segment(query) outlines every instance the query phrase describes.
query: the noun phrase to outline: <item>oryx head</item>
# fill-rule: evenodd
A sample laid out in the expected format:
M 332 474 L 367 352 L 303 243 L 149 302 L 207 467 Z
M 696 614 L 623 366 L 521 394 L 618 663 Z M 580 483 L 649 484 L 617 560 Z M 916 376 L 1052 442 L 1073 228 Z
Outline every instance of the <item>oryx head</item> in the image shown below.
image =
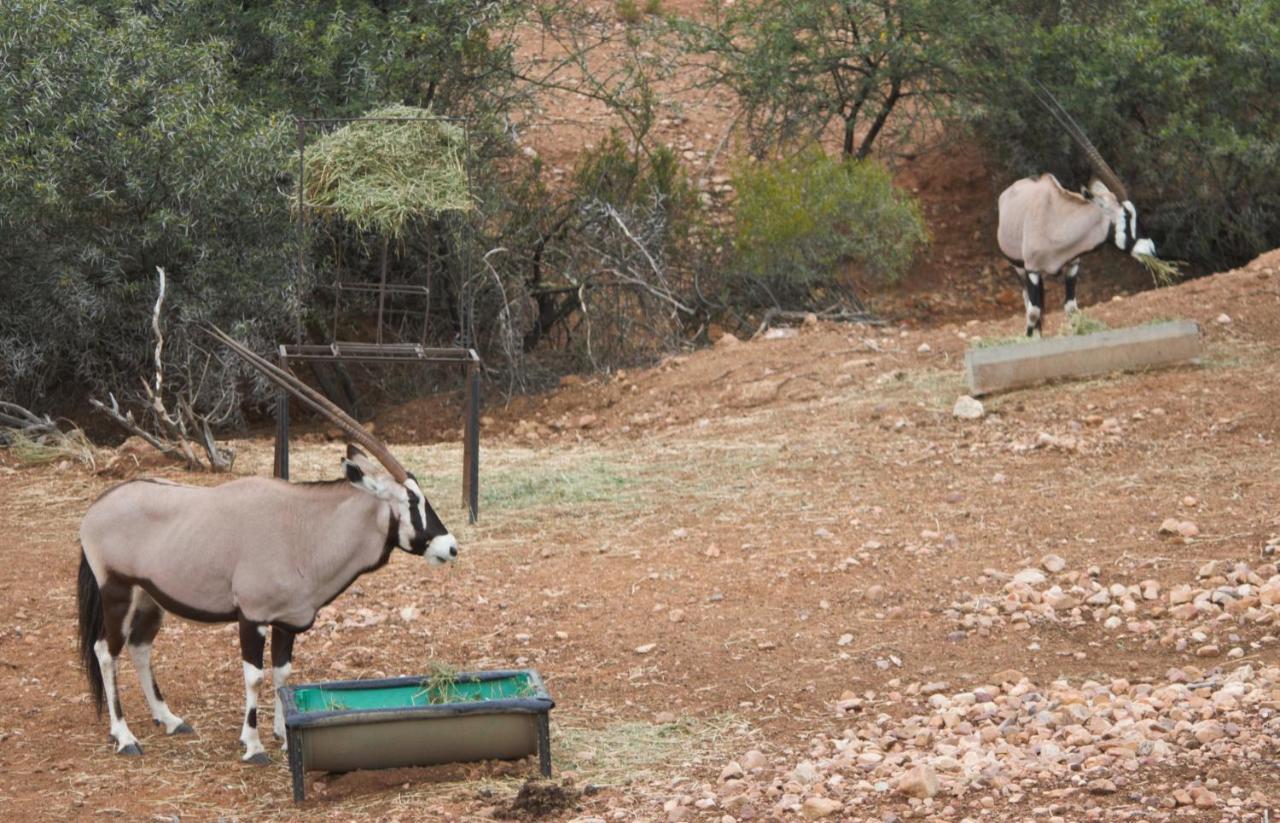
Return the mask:
M 425 555 L 431 564 L 439 565 L 455 559 L 458 551 L 457 542 L 440 520 L 427 500 L 412 473 L 406 472 L 404 481 L 397 481 L 392 474 L 373 462 L 366 454 L 354 445 L 348 444 L 346 457 L 342 461 L 344 476 L 352 485 L 385 501 L 390 505 L 398 534 L 397 547 L 416 555 Z
M 265 377 L 287 391 L 343 430 L 351 440 L 363 447 L 364 451 L 351 444 L 342 465 L 347 481 L 387 502 L 391 508 L 397 531 L 396 546 L 413 554 L 424 555 L 433 566 L 443 564 L 457 558 L 458 543 L 432 509 L 416 480 L 390 452 L 387 447 L 335 404 L 304 383 L 291 372 L 264 359 L 216 327 L 211 327 L 208 332 L 251 365 Z
M 1127 193 L 1126 188 L 1116 173 L 1104 159 L 1088 137 L 1052 94 L 1041 84 L 1037 82 L 1035 92 L 1039 101 L 1061 125 L 1085 153 L 1097 177 L 1086 190 L 1086 196 L 1105 210 L 1111 220 L 1112 238 L 1117 248 L 1136 257 L 1155 255 L 1155 244 L 1150 238 L 1140 236 L 1136 210 Z

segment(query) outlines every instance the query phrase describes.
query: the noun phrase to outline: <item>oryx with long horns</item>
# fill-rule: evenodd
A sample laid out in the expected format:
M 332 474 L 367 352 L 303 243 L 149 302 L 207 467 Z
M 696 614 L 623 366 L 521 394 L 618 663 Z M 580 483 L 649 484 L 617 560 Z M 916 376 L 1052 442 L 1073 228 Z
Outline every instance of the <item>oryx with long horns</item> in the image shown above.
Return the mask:
M 290 673 L 294 636 L 312 626 L 318 610 L 348 588 L 356 577 L 385 565 L 393 548 L 424 556 L 433 564 L 444 564 L 457 557 L 457 542 L 433 511 L 417 482 L 385 446 L 340 409 L 289 372 L 250 351 L 221 330 L 209 332 L 272 381 L 335 423 L 380 463 L 380 467 L 352 444 L 342 462 L 342 479 L 308 484 L 250 476 L 208 488 L 151 480 L 130 481 L 108 490 L 88 508 L 79 530 L 82 549 L 78 586 L 80 651 L 97 709 L 105 703 L 117 753 L 141 755 L 141 748 L 125 722 L 118 697 L 117 658 L 127 645 L 154 720 L 169 734 L 189 733 L 192 729 L 168 708 L 151 671 L 151 649 L 165 611 L 200 622 L 238 622 L 247 703 L 241 733 L 245 763 L 269 763 L 257 730 L 257 691 L 262 681 L 265 637 L 271 629 L 272 682 L 279 690 Z M 284 738 L 283 718 L 277 697 L 274 732 Z
M 1112 241 L 1117 248 L 1136 257 L 1156 255 L 1153 240 L 1140 236 L 1136 211 L 1123 183 L 1077 124 L 1042 85 L 1037 89 L 1037 98 L 1084 151 L 1097 177 L 1080 195 L 1065 189 L 1051 173 L 1019 180 L 1003 191 L 999 198 L 998 244 L 1003 255 L 1011 261 L 1022 282 L 1028 335 L 1042 328 L 1045 277 L 1066 272 L 1065 311 L 1076 312 L 1075 289 L 1080 257 Z

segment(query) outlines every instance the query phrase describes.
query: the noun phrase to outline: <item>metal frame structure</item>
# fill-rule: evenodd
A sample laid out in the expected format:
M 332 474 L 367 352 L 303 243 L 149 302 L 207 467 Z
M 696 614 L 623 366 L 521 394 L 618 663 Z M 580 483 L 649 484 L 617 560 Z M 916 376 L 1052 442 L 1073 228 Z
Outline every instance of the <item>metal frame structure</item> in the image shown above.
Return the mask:
M 288 369 L 292 361 L 314 362 L 411 363 L 423 364 L 452 363 L 463 366 L 465 384 L 462 495 L 471 524 L 478 518 L 479 471 L 480 359 L 474 348 L 466 345 L 469 329 L 463 329 L 464 346 L 455 348 L 425 347 L 430 305 L 430 264 L 428 259 L 428 285 L 387 285 L 387 246 L 384 241 L 380 283 L 336 283 L 332 333 L 334 341 L 328 344 L 280 344 L 278 354 L 282 368 Z M 317 124 L 368 122 L 418 122 L 435 121 L 462 122 L 465 133 L 466 122 L 453 117 L 432 117 L 415 118 L 371 117 L 323 118 L 297 118 L 299 165 L 298 194 L 298 226 L 299 266 L 303 272 L 307 270 L 307 235 L 305 193 L 305 144 L 308 127 Z M 381 338 L 386 294 L 418 294 L 424 297 L 423 325 L 420 343 L 384 343 Z M 336 342 L 340 296 L 344 292 L 378 293 L 376 342 Z M 284 479 L 289 479 L 289 395 L 282 391 L 277 402 L 277 431 L 274 459 L 274 475 Z M 471 170 L 469 140 L 466 164 L 469 185 Z

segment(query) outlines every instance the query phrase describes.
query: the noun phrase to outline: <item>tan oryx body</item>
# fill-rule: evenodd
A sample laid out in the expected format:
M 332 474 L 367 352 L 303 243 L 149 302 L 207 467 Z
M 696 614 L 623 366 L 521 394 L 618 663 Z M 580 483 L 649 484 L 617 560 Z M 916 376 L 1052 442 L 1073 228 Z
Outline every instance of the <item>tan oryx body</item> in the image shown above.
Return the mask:
M 348 446 L 341 480 L 296 484 L 276 479 L 244 478 L 208 488 L 150 480 L 129 481 L 110 490 L 91 505 L 80 526 L 82 551 L 78 587 L 81 656 L 98 709 L 106 705 L 117 753 L 142 754 L 124 719 L 117 690 L 116 662 L 127 645 L 153 718 L 169 734 L 191 732 L 191 728 L 169 710 L 151 671 L 151 649 L 165 611 L 200 622 L 238 622 L 244 673 L 246 708 L 240 739 L 245 748 L 244 760 L 256 764 L 269 762 L 257 732 L 257 690 L 262 681 L 265 639 L 270 628 L 273 683 L 278 690 L 290 674 L 294 636 L 311 626 L 319 609 L 344 591 L 357 576 L 385 565 L 395 547 L 442 565 L 457 556 L 457 543 L 433 511 L 415 480 L 387 450 L 357 423 L 295 378 L 217 331 L 216 336 L 271 379 L 342 427 L 377 458 L 377 464 L 356 446 Z M 274 730 L 282 738 L 284 726 L 277 697 Z
M 257 624 L 281 624 L 301 629 L 312 625 L 317 610 L 340 593 L 356 576 L 385 562 L 398 534 L 388 541 L 389 525 L 397 518 L 389 502 L 343 481 L 300 484 L 252 476 L 209 488 L 147 481 L 128 482 L 108 492 L 83 518 L 80 535 L 87 562 L 100 580 L 109 574 L 137 584 L 173 613 L 194 619 L 235 620 L 242 616 Z M 286 589 L 275 582 L 293 577 L 306 584 Z
M 1051 95 L 1041 87 L 1039 99 L 1085 152 L 1098 177 L 1080 194 L 1065 189 L 1051 173 L 1017 181 L 1002 192 L 998 203 L 999 221 L 997 236 L 1000 252 L 1011 261 L 1022 282 L 1028 335 L 1042 328 L 1044 305 L 1044 278 L 1062 273 L 1066 275 L 1065 310 L 1070 313 L 1076 312 L 1075 289 L 1080 257 L 1113 241 L 1117 248 L 1136 257 L 1156 254 L 1153 240 L 1139 237 L 1136 211 L 1122 182 L 1085 135 Z

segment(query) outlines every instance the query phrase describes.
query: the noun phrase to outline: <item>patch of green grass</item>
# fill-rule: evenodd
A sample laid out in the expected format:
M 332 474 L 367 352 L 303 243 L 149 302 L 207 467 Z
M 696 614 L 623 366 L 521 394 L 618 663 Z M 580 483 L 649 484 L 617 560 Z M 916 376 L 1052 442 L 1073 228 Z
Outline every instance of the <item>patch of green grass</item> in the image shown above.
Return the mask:
M 626 467 L 600 458 L 592 458 L 573 465 L 544 465 L 534 464 L 518 469 L 505 469 L 481 478 L 481 509 L 517 510 L 533 507 L 591 503 L 626 503 L 635 502 L 640 484 L 639 474 Z
M 1109 326 L 1104 322 L 1092 317 L 1083 311 L 1078 311 L 1068 316 L 1067 321 L 1060 330 L 1059 336 L 1081 336 L 1109 330 Z
M 620 20 L 625 23 L 632 24 L 638 23 L 642 18 L 642 12 L 636 0 L 617 0 L 616 5 L 616 12 Z

